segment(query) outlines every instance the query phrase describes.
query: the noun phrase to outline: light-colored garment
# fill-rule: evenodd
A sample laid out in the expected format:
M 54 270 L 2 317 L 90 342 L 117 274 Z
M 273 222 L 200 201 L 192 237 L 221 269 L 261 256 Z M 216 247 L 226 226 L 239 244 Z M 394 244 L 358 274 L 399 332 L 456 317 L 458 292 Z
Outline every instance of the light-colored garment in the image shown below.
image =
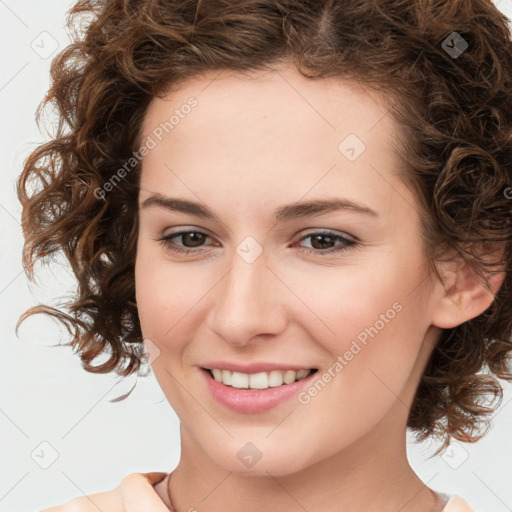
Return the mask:
M 119 486 L 113 490 L 76 498 L 62 505 L 45 509 L 39 512 L 96 512 L 100 510 L 111 512 L 169 512 L 168 508 L 155 491 L 154 486 L 166 477 L 168 473 L 158 472 L 149 473 L 131 473 L 123 478 Z M 442 512 L 476 512 L 465 500 L 455 495 L 449 496 L 438 492 L 439 498 L 449 499 Z
M 472 509 L 466 501 L 460 497 L 456 495 L 450 495 L 443 493 L 436 493 L 443 503 L 446 503 L 443 509 L 442 507 L 442 512 L 477 512 L 473 509 Z

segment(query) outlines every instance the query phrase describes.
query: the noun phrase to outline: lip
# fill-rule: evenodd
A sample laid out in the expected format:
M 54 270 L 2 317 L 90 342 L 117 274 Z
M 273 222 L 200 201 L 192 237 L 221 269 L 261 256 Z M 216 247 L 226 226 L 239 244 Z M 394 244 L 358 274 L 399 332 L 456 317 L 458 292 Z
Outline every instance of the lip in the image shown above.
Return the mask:
M 290 384 L 286 384 L 276 387 L 270 387 L 264 390 L 237 388 L 227 386 L 222 383 L 215 380 L 207 369 L 201 367 L 201 373 L 203 374 L 207 388 L 216 401 L 225 407 L 240 413 L 259 413 L 267 411 L 280 405 L 299 393 L 301 389 L 309 385 L 318 372 L 311 373 L 306 377 L 300 380 Z
M 297 371 L 303 369 L 309 370 L 316 368 L 311 366 L 304 366 L 285 363 L 282 364 L 273 362 L 255 362 L 248 364 L 242 364 L 233 362 L 221 361 L 212 361 L 214 362 L 209 362 L 202 365 L 202 369 L 224 369 L 249 374 L 263 372 L 269 372 L 275 370 L 280 370 L 284 371 L 289 370 L 293 370 Z

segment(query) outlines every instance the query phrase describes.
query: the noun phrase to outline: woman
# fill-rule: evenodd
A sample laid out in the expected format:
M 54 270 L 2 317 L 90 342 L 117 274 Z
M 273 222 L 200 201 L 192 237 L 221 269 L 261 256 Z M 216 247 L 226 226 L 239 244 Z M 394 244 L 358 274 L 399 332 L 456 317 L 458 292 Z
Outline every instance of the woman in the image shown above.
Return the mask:
M 48 511 L 286 510 L 472 511 L 466 500 L 427 488 L 408 464 L 405 442 L 407 427 L 422 440 L 430 437 L 471 442 L 481 437 L 503 391 L 495 377 L 512 380 L 506 361 L 511 352 L 512 170 L 512 46 L 505 17 L 487 0 L 192 1 L 79 1 L 71 11 L 72 18 L 93 14 L 85 31 L 52 64 L 53 84 L 46 99 L 60 110 L 59 134 L 28 157 L 18 187 L 26 239 L 24 262 L 30 273 L 35 260 L 63 249 L 72 265 L 80 287 L 67 313 L 44 306 L 27 311 L 51 314 L 74 330 L 73 343 L 87 371 L 128 375 L 140 369 L 144 348 L 163 392 L 181 420 L 181 459 L 172 473 L 129 474 L 115 490 L 73 500 Z M 106 349 L 112 357 L 99 366 L 92 363 Z

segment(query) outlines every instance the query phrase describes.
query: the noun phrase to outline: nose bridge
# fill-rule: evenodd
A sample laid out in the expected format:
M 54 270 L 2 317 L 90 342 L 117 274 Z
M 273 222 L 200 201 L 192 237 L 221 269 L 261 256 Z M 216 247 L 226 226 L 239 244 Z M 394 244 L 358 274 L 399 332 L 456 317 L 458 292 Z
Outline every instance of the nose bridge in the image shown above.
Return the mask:
M 210 313 L 210 328 L 226 341 L 234 344 L 241 345 L 245 344 L 258 334 L 277 334 L 283 326 L 284 318 L 282 306 L 278 302 L 277 284 L 278 280 L 271 270 L 267 266 L 267 261 L 263 254 L 255 255 L 255 247 L 241 243 L 231 260 L 231 268 L 224 277 L 216 295 L 213 309 Z

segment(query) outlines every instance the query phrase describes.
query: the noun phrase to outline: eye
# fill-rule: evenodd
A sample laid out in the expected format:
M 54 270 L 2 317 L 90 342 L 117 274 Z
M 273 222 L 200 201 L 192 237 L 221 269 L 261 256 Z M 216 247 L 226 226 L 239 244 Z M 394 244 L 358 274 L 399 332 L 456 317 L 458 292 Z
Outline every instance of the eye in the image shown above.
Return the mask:
M 312 248 L 301 247 L 301 251 L 317 256 L 321 256 L 327 254 L 340 253 L 358 245 L 356 240 L 342 236 L 330 231 L 314 231 L 300 238 L 299 242 L 309 239 L 311 239 Z M 199 252 L 198 248 L 202 246 L 206 239 L 210 238 L 206 233 L 195 230 L 190 230 L 173 233 L 157 239 L 161 243 L 171 252 L 182 254 L 190 254 Z M 173 239 L 179 239 L 184 246 L 176 244 Z M 336 242 L 341 242 L 337 245 L 331 246 Z
M 165 236 L 158 239 L 166 248 L 168 250 L 172 252 L 186 254 L 198 252 L 193 248 L 201 245 L 205 238 L 210 238 L 207 234 L 199 231 L 190 230 L 188 231 L 182 231 Z M 176 238 L 181 238 L 182 243 L 191 243 L 192 248 L 183 248 L 172 241 Z
M 335 253 L 340 253 L 358 245 L 357 241 L 351 238 L 347 238 L 330 231 L 314 231 L 302 237 L 299 242 L 304 240 L 311 239 L 312 248 L 303 248 L 304 252 L 318 256 Z M 340 241 L 341 244 L 326 248 L 325 245 L 330 246 L 336 241 Z

